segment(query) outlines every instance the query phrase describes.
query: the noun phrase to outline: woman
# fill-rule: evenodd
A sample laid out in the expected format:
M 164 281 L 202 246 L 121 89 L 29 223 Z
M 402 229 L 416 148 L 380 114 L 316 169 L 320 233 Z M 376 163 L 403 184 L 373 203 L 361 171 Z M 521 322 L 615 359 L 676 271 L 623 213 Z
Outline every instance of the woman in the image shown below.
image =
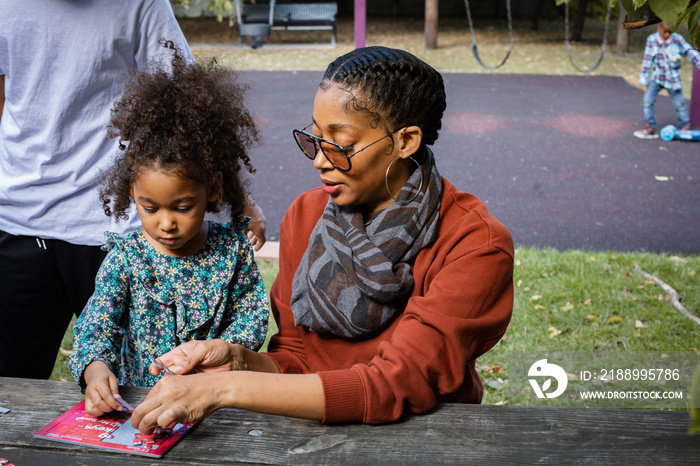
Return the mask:
M 386 423 L 397 419 L 405 412 L 426 412 L 439 401 L 479 403 L 484 389 L 475 368 L 475 359 L 495 345 L 505 331 L 513 309 L 513 244 L 508 230 L 489 214 L 483 203 L 470 194 L 463 193 L 439 175 L 429 146 L 436 141 L 446 103 L 442 78 L 436 70 L 407 52 L 383 47 L 370 47 L 352 51 L 330 64 L 315 95 L 311 125 L 293 132 L 298 146 L 320 172 L 322 186 L 300 195 L 287 211 L 281 227 L 280 272 L 271 290 L 271 306 L 280 331 L 271 340 L 268 353 L 257 353 L 219 341 L 187 343 L 161 357 L 159 362 L 175 374 L 197 373 L 186 377 L 164 376 L 134 413 L 131 424 L 148 433 L 156 426 L 202 419 L 223 406 L 332 422 Z M 159 374 L 161 369 L 152 364 L 152 374 Z

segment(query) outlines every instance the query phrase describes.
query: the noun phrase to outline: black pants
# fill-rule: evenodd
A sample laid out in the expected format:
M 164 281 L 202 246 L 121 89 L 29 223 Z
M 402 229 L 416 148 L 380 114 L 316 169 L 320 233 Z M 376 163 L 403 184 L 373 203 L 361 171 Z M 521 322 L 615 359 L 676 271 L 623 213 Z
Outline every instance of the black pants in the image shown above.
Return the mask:
M 93 292 L 95 277 L 106 254 L 99 246 L 81 246 L 58 240 L 46 240 L 36 237 L 16 236 L 0 231 L 0 376 L 48 379 L 52 372 L 58 350 L 72 315 L 79 315 Z

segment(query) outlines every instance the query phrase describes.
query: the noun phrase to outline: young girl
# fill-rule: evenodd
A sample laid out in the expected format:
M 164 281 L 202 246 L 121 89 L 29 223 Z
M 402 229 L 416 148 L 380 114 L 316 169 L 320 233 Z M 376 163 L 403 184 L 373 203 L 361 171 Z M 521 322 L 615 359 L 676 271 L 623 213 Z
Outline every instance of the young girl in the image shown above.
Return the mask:
M 131 75 L 123 94 L 113 106 L 110 136 L 120 138 L 120 153 L 110 171 L 105 176 L 100 193 L 105 213 L 120 219 L 128 218 L 127 209 L 134 203 L 143 227 L 123 237 L 106 232 L 108 254 L 96 278 L 96 290 L 74 326 L 74 348 L 68 364 L 76 380 L 85 390 L 86 411 L 93 415 L 120 409 L 118 385 L 153 386 L 158 379 L 148 373 L 148 367 L 160 355 L 186 341 L 220 338 L 253 350 L 259 349 L 266 337 L 269 303 L 245 232 L 249 218 L 243 216 L 247 195 L 240 172 L 243 165 L 253 173 L 246 149 L 259 138 L 253 121 L 243 104 L 243 87 L 237 84 L 235 73 L 218 66 L 214 60 L 208 63 L 188 65 L 176 49 L 171 66 L 156 68 L 152 73 Z M 224 224 L 204 221 L 205 212 L 218 212 L 223 205 L 230 210 L 232 222 Z

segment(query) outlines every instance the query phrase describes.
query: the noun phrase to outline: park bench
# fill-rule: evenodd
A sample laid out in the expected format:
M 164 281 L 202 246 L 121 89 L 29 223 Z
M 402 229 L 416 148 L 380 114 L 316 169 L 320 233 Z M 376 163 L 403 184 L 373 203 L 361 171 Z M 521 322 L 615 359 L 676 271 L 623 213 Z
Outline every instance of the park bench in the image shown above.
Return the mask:
M 272 30 L 330 30 L 332 34 L 330 45 L 334 47 L 337 43 L 336 18 L 338 7 L 337 2 L 295 3 L 279 3 L 275 0 L 271 0 L 267 3 L 247 3 L 243 0 L 236 0 L 236 11 L 239 30 L 239 42 L 244 41 L 246 37 L 250 37 L 253 48 L 262 45 L 262 38 L 269 35 Z

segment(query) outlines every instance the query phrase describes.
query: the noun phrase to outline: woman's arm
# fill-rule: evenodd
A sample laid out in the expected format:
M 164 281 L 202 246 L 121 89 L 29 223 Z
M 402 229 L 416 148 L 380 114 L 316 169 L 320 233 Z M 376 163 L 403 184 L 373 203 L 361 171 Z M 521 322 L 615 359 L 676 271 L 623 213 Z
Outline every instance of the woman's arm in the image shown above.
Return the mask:
M 150 433 L 156 425 L 168 425 L 173 422 L 188 422 L 199 421 L 221 408 L 236 408 L 265 413 L 317 420 L 323 419 L 324 399 L 320 378 L 314 374 L 298 375 L 278 374 L 276 365 L 263 353 L 257 353 L 236 345 L 232 345 L 220 340 L 187 342 L 158 359 L 160 363 L 176 374 L 198 371 L 187 376 L 164 376 L 151 391 L 144 402 L 132 414 L 132 425 L 145 433 Z M 161 370 L 152 364 L 150 373 L 157 375 Z

